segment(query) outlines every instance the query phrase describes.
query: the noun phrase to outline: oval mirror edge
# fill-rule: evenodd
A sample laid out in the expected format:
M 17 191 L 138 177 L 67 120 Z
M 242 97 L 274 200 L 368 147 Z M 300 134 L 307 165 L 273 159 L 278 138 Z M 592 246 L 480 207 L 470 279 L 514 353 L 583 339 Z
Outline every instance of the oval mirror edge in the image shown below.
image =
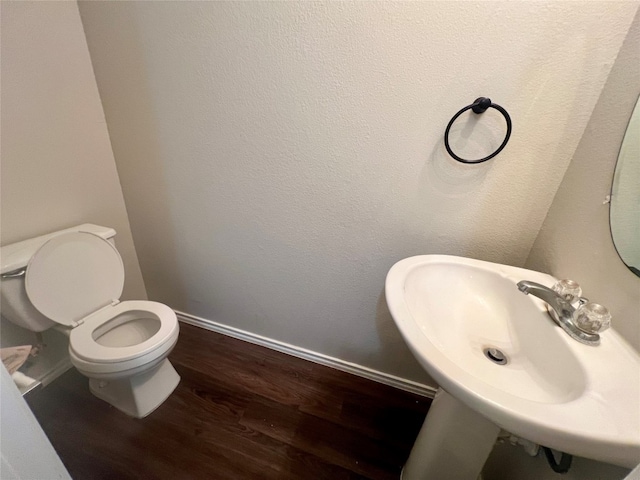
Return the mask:
M 640 216 L 633 200 L 634 195 L 640 198 L 640 172 L 640 94 L 636 99 L 634 106 L 626 126 L 625 133 L 619 149 L 611 182 L 609 208 L 609 228 L 612 241 L 619 258 L 630 271 L 640 277 L 640 236 L 632 234 L 634 230 L 640 231 Z M 628 159 L 634 155 L 624 155 L 630 151 L 636 153 L 635 164 L 630 164 Z M 633 174 L 630 178 L 626 177 L 630 168 Z M 623 202 L 627 200 L 631 200 L 626 206 Z M 633 179 L 637 176 L 635 184 L 635 190 Z M 622 192 L 620 188 L 621 182 L 623 186 Z M 627 231 L 630 225 L 631 232 Z M 637 221 L 633 224 L 634 217 Z

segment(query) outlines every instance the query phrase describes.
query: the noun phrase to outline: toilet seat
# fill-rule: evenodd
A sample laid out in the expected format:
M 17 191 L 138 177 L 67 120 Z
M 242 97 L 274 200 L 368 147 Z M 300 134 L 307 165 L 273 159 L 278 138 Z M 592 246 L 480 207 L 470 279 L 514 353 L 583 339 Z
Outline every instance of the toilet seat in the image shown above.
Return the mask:
M 42 245 L 31 258 L 26 271 L 25 286 L 28 297 L 34 307 L 44 315 L 57 323 L 71 327 L 69 349 L 72 363 L 85 372 L 110 373 L 136 368 L 152 362 L 171 350 L 176 343 L 179 329 L 175 312 L 164 304 L 147 301 L 118 301 L 124 287 L 124 269 L 121 257 L 113 245 L 97 235 L 87 232 L 73 232 L 54 237 Z M 108 327 L 102 335 L 129 321 L 152 317 L 160 322 L 159 329 L 147 339 L 139 343 L 122 347 L 101 345 L 94 338 L 94 332 L 103 325 Z M 126 316 L 126 312 L 141 312 L 140 316 Z
M 175 313 L 168 307 L 161 303 L 146 301 L 126 301 L 105 308 L 85 319 L 83 323 L 72 330 L 70 336 L 70 348 L 77 357 L 95 363 L 109 363 L 122 362 L 140 357 L 151 353 L 160 347 L 177 334 L 178 327 Z M 130 311 L 141 311 L 145 317 L 152 317 L 160 322 L 159 330 L 149 338 L 139 343 L 125 347 L 105 346 L 98 343 L 94 337 L 95 330 L 101 327 L 115 318 Z M 112 324 L 111 329 L 116 328 L 127 320 L 125 320 Z
M 96 314 L 97 319 L 89 319 L 83 324 L 71 330 L 69 352 L 73 365 L 85 374 L 95 377 L 124 372 L 138 368 L 149 368 L 153 363 L 163 359 L 176 343 L 179 335 L 179 325 L 174 312 L 168 306 L 156 302 L 144 301 L 125 301 Z M 108 347 L 98 344 L 93 338 L 93 332 L 111 319 L 129 311 L 148 311 L 152 309 L 157 313 L 161 323 L 160 329 L 148 339 L 138 344 L 126 347 Z

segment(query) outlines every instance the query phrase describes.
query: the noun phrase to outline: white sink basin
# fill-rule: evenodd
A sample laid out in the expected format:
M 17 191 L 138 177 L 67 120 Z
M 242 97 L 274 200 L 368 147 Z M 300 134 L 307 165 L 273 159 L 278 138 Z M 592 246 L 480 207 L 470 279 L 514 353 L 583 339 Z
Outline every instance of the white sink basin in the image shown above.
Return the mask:
M 514 434 L 546 446 L 572 454 L 630 467 L 640 463 L 640 356 L 613 330 L 604 331 L 599 346 L 584 345 L 571 338 L 548 317 L 545 302 L 517 290 L 517 281 L 528 280 L 552 287 L 556 280 L 548 275 L 519 268 L 452 256 L 428 255 L 409 258 L 396 263 L 389 271 L 386 282 L 387 303 L 395 322 L 417 359 L 446 392 L 496 425 Z M 507 364 L 498 365 L 483 353 L 488 348 L 496 348 L 506 356 Z

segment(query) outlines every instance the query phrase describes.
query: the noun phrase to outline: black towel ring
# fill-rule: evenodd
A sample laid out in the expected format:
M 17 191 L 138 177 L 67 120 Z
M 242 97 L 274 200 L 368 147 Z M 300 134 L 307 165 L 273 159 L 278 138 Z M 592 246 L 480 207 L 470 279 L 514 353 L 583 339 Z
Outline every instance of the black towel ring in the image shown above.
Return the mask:
M 446 149 L 450 156 L 459 162 L 467 164 L 475 164 L 484 162 L 498 155 L 505 147 L 510 137 L 512 129 L 512 124 L 511 119 L 507 111 L 499 105 L 491 102 L 490 98 L 480 97 L 475 100 L 473 104 L 466 106 L 455 114 L 446 127 L 444 139 Z M 502 143 L 495 152 L 483 158 L 476 160 L 467 160 L 460 157 L 453 152 L 449 143 L 449 132 L 454 122 L 461 114 L 470 109 L 475 113 L 478 114 L 484 113 L 488 108 L 493 108 L 499 111 L 504 117 L 506 121 L 507 127 L 506 135 Z

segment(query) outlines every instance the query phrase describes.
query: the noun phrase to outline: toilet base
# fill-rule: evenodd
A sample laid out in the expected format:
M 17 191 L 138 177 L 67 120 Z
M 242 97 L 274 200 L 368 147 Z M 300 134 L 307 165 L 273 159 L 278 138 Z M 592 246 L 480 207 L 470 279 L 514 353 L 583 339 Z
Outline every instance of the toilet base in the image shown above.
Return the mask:
M 142 418 L 150 414 L 164 402 L 178 385 L 180 378 L 167 358 L 161 362 L 159 366 L 147 372 L 118 380 L 102 380 L 90 378 L 90 391 L 97 397 L 107 402 L 127 415 L 137 418 Z

